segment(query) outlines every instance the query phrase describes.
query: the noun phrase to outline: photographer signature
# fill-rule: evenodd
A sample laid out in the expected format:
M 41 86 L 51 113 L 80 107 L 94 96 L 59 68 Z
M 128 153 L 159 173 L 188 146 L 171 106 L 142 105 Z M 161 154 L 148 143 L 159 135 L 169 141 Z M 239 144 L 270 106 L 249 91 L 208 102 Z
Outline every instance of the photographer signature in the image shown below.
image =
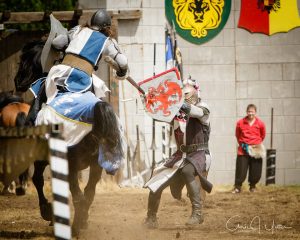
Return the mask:
M 247 232 L 251 231 L 255 231 L 259 233 L 260 234 L 262 230 L 270 232 L 273 234 L 276 230 L 281 230 L 292 229 L 292 227 L 283 225 L 284 224 L 275 224 L 275 220 L 274 219 L 270 225 L 264 224 L 261 223 L 261 220 L 259 216 L 257 216 L 253 217 L 249 223 L 240 223 L 239 218 L 240 218 L 239 214 L 229 218 L 226 223 L 226 229 L 230 231 L 230 232 L 241 231 L 247 231 Z M 239 223 L 236 222 L 239 221 Z

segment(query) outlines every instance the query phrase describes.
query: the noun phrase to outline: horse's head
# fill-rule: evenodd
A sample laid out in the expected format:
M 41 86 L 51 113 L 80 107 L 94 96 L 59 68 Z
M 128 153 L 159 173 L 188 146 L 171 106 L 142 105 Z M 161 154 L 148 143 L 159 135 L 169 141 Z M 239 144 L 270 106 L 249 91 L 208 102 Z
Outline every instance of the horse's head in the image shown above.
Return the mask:
M 14 80 L 15 84 L 16 91 L 19 91 L 23 92 L 27 91 L 31 84 L 32 83 L 43 76 L 43 72 L 41 62 L 41 55 L 45 42 L 40 40 L 36 40 L 28 43 L 23 47 L 22 52 L 20 56 L 20 59 L 19 68 Z
M 0 92 L 0 111 L 2 111 L 2 108 L 6 106 L 8 104 L 7 100 L 9 96 L 10 97 L 13 93 L 13 91 L 3 91 L 5 92 Z
M 4 107 L 5 106 L 2 106 L 5 101 L 11 96 L 13 95 L 13 91 L 1 91 L 0 94 L 0 109 Z
M 118 154 L 123 157 L 122 142 L 121 137 L 120 126 L 119 122 L 114 112 L 112 107 L 109 103 L 105 102 L 99 102 L 95 105 L 94 112 L 94 121 L 92 133 L 97 139 L 99 143 L 105 145 L 107 151 Z
M 23 102 L 23 98 L 19 96 L 17 96 L 13 94 L 13 90 L 9 91 L 4 91 L 0 92 L 0 110 L 10 103 L 15 102 Z

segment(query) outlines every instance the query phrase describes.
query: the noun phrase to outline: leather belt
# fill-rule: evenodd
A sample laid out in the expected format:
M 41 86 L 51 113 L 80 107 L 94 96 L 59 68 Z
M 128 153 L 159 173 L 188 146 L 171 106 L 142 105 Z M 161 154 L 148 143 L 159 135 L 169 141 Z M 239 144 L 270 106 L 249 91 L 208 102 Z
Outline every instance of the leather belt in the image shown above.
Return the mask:
M 196 144 L 184 145 L 182 144 L 179 148 L 181 152 L 190 153 L 202 150 L 208 150 L 208 143 L 200 143 Z
M 89 75 L 90 76 L 91 76 L 94 70 L 94 66 L 88 61 L 75 55 L 71 54 L 66 54 L 63 59 L 62 64 L 75 68 L 79 69 L 83 71 Z

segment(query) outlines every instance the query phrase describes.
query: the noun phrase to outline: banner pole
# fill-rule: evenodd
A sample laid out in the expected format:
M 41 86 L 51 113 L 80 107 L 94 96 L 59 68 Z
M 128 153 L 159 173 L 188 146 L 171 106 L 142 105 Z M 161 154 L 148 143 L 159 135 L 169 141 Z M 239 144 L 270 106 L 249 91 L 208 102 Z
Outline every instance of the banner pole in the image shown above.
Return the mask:
M 157 149 L 155 141 L 155 131 L 156 133 L 155 124 L 155 119 L 152 119 L 152 142 L 151 146 L 152 152 L 152 162 L 151 171 L 151 175 L 150 179 L 152 177 L 154 169 L 156 164 L 155 157 L 155 150 Z M 153 76 L 157 75 L 156 74 L 155 72 L 156 58 L 156 43 L 154 43 L 154 57 L 153 62 L 154 60 L 153 71 Z

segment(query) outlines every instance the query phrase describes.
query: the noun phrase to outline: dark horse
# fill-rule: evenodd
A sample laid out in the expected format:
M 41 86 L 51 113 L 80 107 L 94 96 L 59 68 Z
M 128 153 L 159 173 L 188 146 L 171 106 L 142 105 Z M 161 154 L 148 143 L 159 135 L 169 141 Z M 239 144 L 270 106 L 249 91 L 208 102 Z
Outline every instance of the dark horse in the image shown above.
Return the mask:
M 0 127 L 13 127 L 17 126 L 20 127 L 25 125 L 26 118 L 29 111 L 30 106 L 24 102 L 22 98 L 18 96 L 13 94 L 13 91 L 6 91 L 4 92 L 0 92 Z M 16 195 L 24 195 L 26 191 L 26 185 L 28 177 L 28 169 L 15 180 L 16 186 L 16 190 L 15 188 Z M 9 194 L 9 186 L 4 186 L 3 190 L 2 190 L 1 194 Z
M 108 152 L 115 153 L 123 156 L 119 126 L 119 123 L 111 106 L 106 102 L 98 102 L 94 108 L 94 123 L 91 132 L 84 137 L 78 144 L 68 148 L 69 174 L 69 181 L 73 204 L 75 210 L 72 228 L 73 235 L 78 235 L 81 228 L 87 227 L 88 212 L 94 198 L 96 184 L 101 179 L 102 169 L 98 164 L 99 145 L 103 145 Z M 26 91 L 35 80 L 46 75 L 42 71 L 40 60 L 41 52 L 45 42 L 38 41 L 30 43 L 25 46 L 21 55 L 21 61 L 19 69 L 15 79 L 16 91 Z M 52 212 L 51 205 L 47 200 L 43 191 L 44 182 L 43 173 L 48 162 L 39 160 L 34 163 L 35 168 L 32 180 L 36 188 L 38 193 L 41 216 L 48 221 L 52 221 Z M 32 123 L 35 118 L 35 112 L 39 109 L 41 104 L 45 99 L 45 94 L 40 97 L 36 98 L 31 107 L 27 120 Z M 87 168 L 90 167 L 89 178 L 83 193 L 79 187 L 78 176 L 79 171 Z

